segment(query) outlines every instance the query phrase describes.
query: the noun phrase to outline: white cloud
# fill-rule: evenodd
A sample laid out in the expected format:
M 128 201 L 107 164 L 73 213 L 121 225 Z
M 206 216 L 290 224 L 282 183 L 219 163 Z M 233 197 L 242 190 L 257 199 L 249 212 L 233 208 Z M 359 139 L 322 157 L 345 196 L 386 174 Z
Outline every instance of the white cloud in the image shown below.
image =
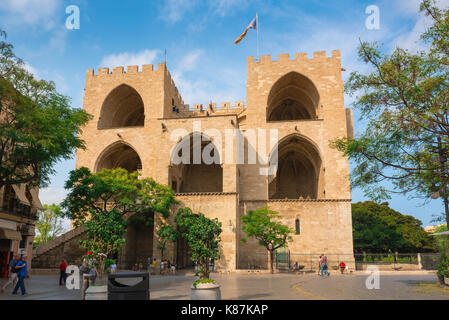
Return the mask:
M 113 67 L 122 66 L 126 67 L 132 65 L 136 65 L 140 66 L 146 64 L 152 64 L 161 52 L 158 49 L 152 50 L 147 49 L 136 53 L 131 53 L 127 52 L 116 54 L 112 54 L 104 57 L 99 65 L 102 67 L 108 67 L 112 68 Z
M 159 18 L 170 24 L 173 24 L 181 20 L 185 14 L 192 10 L 196 6 L 197 2 L 196 0 L 167 0 L 163 2 L 164 4 L 159 15 Z
M 185 103 L 193 107 L 193 104 L 201 103 L 205 104 L 211 101 L 217 103 L 218 107 L 220 102 L 231 102 L 232 104 L 236 101 L 243 100 L 245 89 L 245 70 L 237 70 L 221 65 L 215 61 L 210 61 L 202 49 L 198 49 L 190 51 L 183 57 L 175 67 L 172 74 L 175 83 L 178 88 Z
M 47 188 L 41 188 L 39 191 L 39 198 L 42 204 L 59 204 L 63 201 L 67 194 L 67 191 L 63 188 L 53 187 L 49 187 Z
M 2 0 L 1 8 L 0 9 L 1 19 L 4 24 L 8 26 L 31 25 L 40 25 L 47 29 L 50 29 L 55 26 L 55 15 L 59 10 L 62 4 L 62 0 Z
M 416 22 L 412 30 L 406 33 L 400 35 L 394 39 L 392 43 L 394 47 L 398 47 L 405 48 L 413 52 L 420 50 L 426 50 L 428 47 L 420 40 L 420 36 L 431 26 L 433 22 L 431 18 L 427 16 L 422 12 L 419 12 L 419 7 L 422 0 L 401 0 L 395 4 L 398 6 L 399 11 L 410 15 L 416 18 Z M 440 8 L 444 8 L 449 6 L 449 0 L 439 0 L 436 5 Z
M 37 69 L 33 67 L 29 64 L 26 62 L 24 62 L 23 68 L 34 76 L 34 78 L 39 79 L 41 79 L 40 73 Z
M 397 9 L 399 15 L 401 13 L 414 16 L 419 12 L 420 5 L 422 1 L 423 0 L 397 0 L 393 2 L 393 4 Z M 449 6 L 449 0 L 437 0 L 436 3 L 438 8 L 444 8 L 448 6 Z
M 189 53 L 181 60 L 180 67 L 183 71 L 187 71 L 192 70 L 197 66 L 198 60 L 203 53 L 203 50 L 198 49 Z

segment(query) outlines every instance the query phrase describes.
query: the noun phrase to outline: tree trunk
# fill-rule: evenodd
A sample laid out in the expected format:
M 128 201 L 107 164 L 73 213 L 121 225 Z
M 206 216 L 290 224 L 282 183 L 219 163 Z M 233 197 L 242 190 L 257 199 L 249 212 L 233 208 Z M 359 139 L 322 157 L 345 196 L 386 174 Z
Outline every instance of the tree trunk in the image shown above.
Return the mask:
M 440 167 L 442 178 L 442 186 L 443 200 L 445 209 L 446 223 L 448 229 L 449 231 L 449 202 L 448 197 L 447 182 L 448 184 L 446 173 L 446 169 L 445 164 L 447 160 L 447 156 L 446 152 L 447 152 L 442 146 L 441 139 L 442 138 L 438 137 L 438 144 L 440 163 Z
M 274 250 L 269 250 L 270 256 L 269 254 L 270 260 L 270 268 L 271 274 L 274 274 L 274 265 L 273 267 L 274 259 Z

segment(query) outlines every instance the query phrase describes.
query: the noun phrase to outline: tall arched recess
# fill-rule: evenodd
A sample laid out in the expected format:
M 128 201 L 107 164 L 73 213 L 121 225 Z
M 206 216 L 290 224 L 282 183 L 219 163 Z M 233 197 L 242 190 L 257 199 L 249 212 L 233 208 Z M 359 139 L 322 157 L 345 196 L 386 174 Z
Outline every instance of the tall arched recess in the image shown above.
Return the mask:
M 175 145 L 171 152 L 169 171 L 169 182 L 175 192 L 180 193 L 209 192 L 223 192 L 223 169 L 221 165 L 219 149 L 210 139 L 201 133 L 196 132 L 186 136 L 179 142 Z
M 134 126 L 144 126 L 144 106 L 142 98 L 136 90 L 128 85 L 124 84 L 121 84 L 110 92 L 104 101 L 102 106 L 98 123 L 98 129 L 103 129 Z
M 98 173 L 102 169 L 112 169 L 121 168 L 125 169 L 129 172 L 141 171 L 142 167 L 142 163 L 140 158 L 136 151 L 132 147 L 125 143 L 120 141 L 118 141 L 108 146 L 102 153 L 101 153 L 96 162 L 94 171 Z
M 295 72 L 290 72 L 278 79 L 272 87 L 267 100 L 267 109 L 266 111 L 267 121 L 281 121 L 292 120 L 315 119 L 319 116 L 317 113 L 319 101 L 319 94 L 317 88 L 310 79 L 299 73 Z
M 313 143 L 301 135 L 293 134 L 281 139 L 277 147 L 277 155 L 278 159 L 277 164 L 277 169 L 274 175 L 269 177 L 269 199 L 316 199 L 324 197 L 323 188 L 322 160 L 319 152 Z M 270 158 L 270 164 L 274 164 L 274 150 Z

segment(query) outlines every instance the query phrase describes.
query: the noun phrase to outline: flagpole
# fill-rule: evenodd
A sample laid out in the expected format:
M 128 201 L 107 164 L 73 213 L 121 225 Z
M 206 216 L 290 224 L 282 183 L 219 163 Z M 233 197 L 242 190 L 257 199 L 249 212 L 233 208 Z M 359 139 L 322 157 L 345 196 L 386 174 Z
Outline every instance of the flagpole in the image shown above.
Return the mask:
M 257 34 L 257 57 L 258 61 L 260 61 L 260 57 L 259 44 L 259 26 L 258 15 L 256 11 L 256 18 Z

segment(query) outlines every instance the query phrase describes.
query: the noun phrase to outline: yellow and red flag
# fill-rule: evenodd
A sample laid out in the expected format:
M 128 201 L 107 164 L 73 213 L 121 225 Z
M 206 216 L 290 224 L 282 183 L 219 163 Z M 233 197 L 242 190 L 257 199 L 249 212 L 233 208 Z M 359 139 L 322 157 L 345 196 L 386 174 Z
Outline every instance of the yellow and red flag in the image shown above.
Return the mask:
M 249 29 L 258 29 L 257 22 L 257 15 L 251 22 L 245 30 L 234 42 L 236 44 L 238 44 L 246 35 Z

